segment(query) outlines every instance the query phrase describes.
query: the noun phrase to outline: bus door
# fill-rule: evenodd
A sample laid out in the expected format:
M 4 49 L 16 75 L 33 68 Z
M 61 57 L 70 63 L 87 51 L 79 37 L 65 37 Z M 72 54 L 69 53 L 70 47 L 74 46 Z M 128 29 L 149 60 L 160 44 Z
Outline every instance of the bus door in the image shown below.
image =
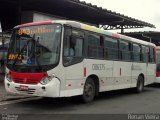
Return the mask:
M 72 33 L 70 35 L 70 32 L 64 37 L 63 58 L 63 63 L 65 71 L 66 87 L 67 90 L 75 89 L 75 90 L 81 87 L 82 87 L 80 83 L 82 83 L 84 75 L 83 58 L 83 49 L 84 33 L 80 31 L 71 29 L 73 30 L 71 30 Z M 74 91 L 72 91 L 76 94 L 78 92 Z

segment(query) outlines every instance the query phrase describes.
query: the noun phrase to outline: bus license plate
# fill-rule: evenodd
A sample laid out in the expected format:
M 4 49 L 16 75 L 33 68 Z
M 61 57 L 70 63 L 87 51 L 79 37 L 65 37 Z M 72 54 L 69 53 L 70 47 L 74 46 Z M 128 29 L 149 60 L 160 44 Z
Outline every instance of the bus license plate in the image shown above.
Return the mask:
M 28 86 L 26 86 L 20 85 L 19 90 L 22 90 L 27 91 L 28 90 Z

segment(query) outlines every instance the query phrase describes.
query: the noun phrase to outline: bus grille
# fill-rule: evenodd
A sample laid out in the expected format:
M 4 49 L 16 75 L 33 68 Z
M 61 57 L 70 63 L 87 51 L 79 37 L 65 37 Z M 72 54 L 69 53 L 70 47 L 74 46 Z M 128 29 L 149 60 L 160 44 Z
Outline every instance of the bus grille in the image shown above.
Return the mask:
M 20 93 L 30 94 L 34 94 L 35 93 L 35 89 L 28 88 L 30 89 L 26 90 L 20 90 L 19 87 L 15 87 L 16 90 L 22 92 Z

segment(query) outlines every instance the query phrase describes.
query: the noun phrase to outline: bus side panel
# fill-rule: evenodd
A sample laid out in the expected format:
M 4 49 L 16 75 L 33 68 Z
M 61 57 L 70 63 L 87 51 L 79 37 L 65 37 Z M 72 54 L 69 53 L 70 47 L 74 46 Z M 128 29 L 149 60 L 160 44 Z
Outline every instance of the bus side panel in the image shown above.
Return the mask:
M 99 88 L 100 86 L 99 91 L 102 92 L 100 91 L 105 91 L 112 90 L 113 88 L 113 76 L 112 78 L 113 70 L 113 61 L 101 60 L 90 59 L 86 59 L 85 61 L 84 59 L 84 67 L 86 67 L 86 78 L 92 75 L 96 75 L 98 77 L 99 81 Z
M 116 61 L 114 61 L 114 65 L 113 66 L 114 70 L 113 71 L 114 83 L 114 87 L 115 91 L 117 89 L 130 88 L 131 84 L 131 67 L 132 63 L 130 62 Z
M 65 78 L 66 82 L 65 87 L 65 96 L 68 96 L 81 95 L 83 92 L 84 79 L 83 70 L 84 66 L 83 68 L 83 62 L 79 62 L 81 63 L 74 64 L 66 67 L 64 67 L 65 71 Z
M 146 67 L 146 63 L 143 63 L 133 62 L 132 67 L 132 82 L 131 87 L 136 87 L 138 78 L 139 75 L 141 74 L 145 75 L 144 76 L 145 83 L 147 81 L 146 76 L 147 68 Z
M 154 82 L 155 82 L 156 76 L 156 64 L 148 63 L 147 68 L 147 80 L 145 84 L 146 85 L 150 84 Z

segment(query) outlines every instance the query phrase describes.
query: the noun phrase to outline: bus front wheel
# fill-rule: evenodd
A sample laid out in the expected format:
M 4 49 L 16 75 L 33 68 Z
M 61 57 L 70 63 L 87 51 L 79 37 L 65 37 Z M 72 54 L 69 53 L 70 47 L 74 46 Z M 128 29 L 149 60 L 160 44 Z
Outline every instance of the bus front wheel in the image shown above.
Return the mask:
M 142 92 L 144 88 L 144 79 L 142 75 L 141 74 L 138 78 L 137 82 L 136 91 L 138 93 Z
M 95 96 L 95 85 L 94 81 L 90 78 L 89 77 L 85 83 L 82 97 L 83 102 L 87 103 L 93 101 L 93 100 Z

